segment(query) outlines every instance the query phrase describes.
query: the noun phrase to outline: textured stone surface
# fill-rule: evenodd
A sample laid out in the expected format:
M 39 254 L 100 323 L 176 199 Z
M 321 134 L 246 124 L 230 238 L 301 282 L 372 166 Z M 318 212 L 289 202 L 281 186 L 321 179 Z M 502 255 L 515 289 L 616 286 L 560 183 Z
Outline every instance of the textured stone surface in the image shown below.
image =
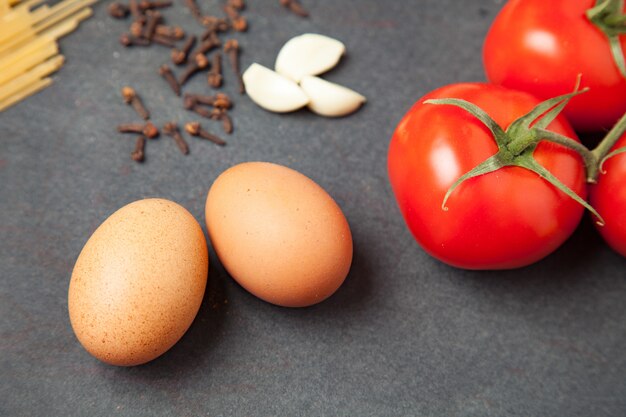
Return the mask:
M 115 125 L 137 119 L 120 98 L 120 87 L 131 84 L 141 94 L 159 126 L 172 119 L 182 123 L 198 119 L 186 111 L 156 71 L 169 57 L 167 47 L 124 49 L 116 40 L 128 23 L 108 18 L 105 1 L 95 6 L 95 16 L 60 43 L 67 62 L 48 89 L 0 115 L 0 416 L 301 416 L 324 415 L 375 416 L 614 416 L 626 414 L 626 302 L 625 259 L 611 252 L 596 235 L 587 217 L 573 238 L 549 258 L 531 267 L 509 272 L 469 272 L 450 268 L 430 258 L 414 243 L 396 207 L 386 176 L 386 150 L 393 128 L 410 105 L 423 94 L 448 82 L 484 80 L 480 55 L 482 39 L 503 0 L 303 1 L 313 16 L 305 21 L 279 8 L 277 0 L 249 0 L 249 33 L 241 36 L 243 70 L 254 61 L 270 67 L 284 41 L 305 32 L 318 32 L 344 41 L 349 54 L 325 78 L 364 93 L 369 102 L 352 117 L 328 120 L 303 111 L 287 115 L 270 114 L 240 95 L 226 60 L 224 90 L 233 96 L 235 131 L 224 148 L 187 136 L 191 153 L 184 157 L 167 135 L 147 144 L 145 164 L 138 165 L 130 159 L 135 137 L 116 134 Z M 250 295 L 230 279 L 212 253 L 207 295 L 196 321 L 174 349 L 144 367 L 118 368 L 102 364 L 84 352 L 72 333 L 67 312 L 67 292 L 72 267 L 84 243 L 100 223 L 122 205 L 144 197 L 163 197 L 180 203 L 204 225 L 204 203 L 209 186 L 219 173 L 236 163 L 251 160 L 271 161 L 295 168 L 319 183 L 336 199 L 351 224 L 355 247 L 354 265 L 343 287 L 324 303 L 304 310 L 274 307 Z M 163 13 L 172 22 L 202 31 L 182 5 Z M 186 91 L 207 92 L 205 77 L 195 78 Z M 199 2 L 205 11 L 219 11 L 219 1 Z M 203 121 L 204 127 L 221 134 L 218 122 Z

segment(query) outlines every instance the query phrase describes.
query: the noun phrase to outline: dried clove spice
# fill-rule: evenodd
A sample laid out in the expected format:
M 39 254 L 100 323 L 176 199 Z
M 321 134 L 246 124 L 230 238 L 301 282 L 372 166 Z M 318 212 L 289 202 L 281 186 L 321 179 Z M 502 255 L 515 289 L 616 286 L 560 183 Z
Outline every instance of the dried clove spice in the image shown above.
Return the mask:
M 202 16 L 202 13 L 196 1 L 197 0 L 185 0 L 185 3 L 190 10 L 193 16 L 197 19 L 201 20 Z
M 181 92 L 180 91 L 180 86 L 171 68 L 167 64 L 163 64 L 159 69 L 159 73 L 166 81 L 170 87 L 177 96 L 180 96 Z
M 167 122 L 163 127 L 163 132 L 167 135 L 173 138 L 182 153 L 186 156 L 189 152 L 189 148 L 186 142 L 182 136 L 179 129 L 178 125 L 174 122 Z
M 137 0 L 129 0 L 129 9 L 131 14 L 136 18 L 138 18 L 143 15 L 143 14 L 139 7 Z
M 219 88 L 222 84 L 222 72 L 221 55 L 219 51 L 213 55 L 211 63 L 211 69 L 208 71 L 207 78 L 208 85 L 214 88 Z
M 151 41 L 155 32 L 156 26 L 160 23 L 162 16 L 157 10 L 153 12 L 151 11 L 147 14 L 147 18 L 142 37 Z
M 309 16 L 309 13 L 303 7 L 297 0 L 280 0 L 280 4 L 284 7 L 291 11 L 293 13 L 301 17 L 305 18 Z
M 193 47 L 196 41 L 196 37 L 192 34 L 185 42 L 181 49 L 176 48 L 172 49 L 171 54 L 171 58 L 172 62 L 176 65 L 181 65 L 186 63 L 189 53 Z
M 172 1 L 167 0 L 163 1 L 155 1 L 143 0 L 138 3 L 138 6 L 139 10 L 144 11 L 157 9 L 168 8 L 172 6 Z
M 108 7 L 108 12 L 111 17 L 118 19 L 123 19 L 127 17 L 130 11 L 128 7 L 128 6 L 125 5 L 118 2 L 112 2 Z
M 227 145 L 225 141 L 219 137 L 207 131 L 202 128 L 199 122 L 190 122 L 185 125 L 185 129 L 190 135 L 203 138 L 209 140 L 218 145 L 222 146 Z
M 163 36 L 177 40 L 182 40 L 185 36 L 185 31 L 181 27 L 175 26 L 169 26 L 160 24 L 155 27 L 155 34 Z
M 218 47 L 222 44 L 220 40 L 214 32 L 213 35 L 209 36 L 209 38 L 201 43 L 198 48 L 198 49 L 195 54 L 205 54 Z
M 153 34 L 151 38 L 151 41 L 160 45 L 170 48 L 174 48 L 176 45 L 175 40 L 172 39 L 161 35 Z
M 153 139 L 159 136 L 159 130 L 152 122 L 148 122 L 144 124 L 138 123 L 131 123 L 121 124 L 117 126 L 117 131 L 121 133 L 139 133 L 143 135 L 148 138 Z
M 119 40 L 122 45 L 126 47 L 135 46 L 148 46 L 150 45 L 150 41 L 138 37 L 132 36 L 133 35 L 127 33 L 123 33 L 120 37 Z
M 192 75 L 199 71 L 208 67 L 209 66 L 209 62 L 205 55 L 201 53 L 195 55 L 193 62 L 190 63 L 185 71 L 181 76 L 179 83 L 181 86 L 185 84 Z
M 224 52 L 228 55 L 232 69 L 237 79 L 239 87 L 239 91 L 241 94 L 245 93 L 245 88 L 241 74 L 239 60 L 239 52 L 240 50 L 238 41 L 235 39 L 230 39 L 225 42 L 224 47 Z
M 248 27 L 247 21 L 244 17 L 240 15 L 238 10 L 229 4 L 226 4 L 223 8 L 229 19 L 232 27 L 235 31 L 240 32 L 245 32 Z
M 225 32 L 230 29 L 230 25 L 228 20 L 214 16 L 203 16 L 201 22 L 201 24 L 207 28 L 204 33 L 201 37 L 202 40 L 207 40 L 211 32 Z
M 122 89 L 121 93 L 125 103 L 131 105 L 139 115 L 141 117 L 146 120 L 150 119 L 150 115 L 148 111 L 145 107 L 142 101 L 133 88 L 125 85 Z
M 235 9 L 240 11 L 244 9 L 245 9 L 246 5 L 244 0 L 227 0 L 227 5 L 228 5 Z
M 143 162 L 145 157 L 145 152 L 146 138 L 141 135 L 137 137 L 137 138 L 134 150 L 131 153 L 131 159 L 137 162 Z

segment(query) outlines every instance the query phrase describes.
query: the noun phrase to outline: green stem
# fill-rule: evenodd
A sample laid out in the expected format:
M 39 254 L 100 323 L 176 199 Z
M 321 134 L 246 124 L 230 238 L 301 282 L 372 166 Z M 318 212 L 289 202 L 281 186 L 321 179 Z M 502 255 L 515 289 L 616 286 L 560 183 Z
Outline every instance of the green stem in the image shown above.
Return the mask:
M 586 11 L 586 15 L 590 22 L 606 35 L 608 40 L 612 55 L 615 63 L 622 76 L 626 79 L 626 59 L 620 41 L 620 36 L 626 34 L 626 27 L 625 23 L 626 17 L 623 12 L 624 6 L 624 0 L 597 0 L 595 6 Z
M 534 129 L 540 138 L 559 144 L 575 151 L 582 157 L 585 165 L 587 178 L 588 182 L 594 183 L 597 176 L 598 166 L 598 159 L 595 154 L 582 144 L 565 136 L 559 134 L 545 129 L 538 129 Z
M 603 160 L 623 134 L 626 133 L 626 112 L 620 119 L 602 140 L 597 146 L 596 148 L 591 151 L 597 161 Z M 598 173 L 598 169 L 596 168 L 595 176 L 594 179 L 597 178 Z

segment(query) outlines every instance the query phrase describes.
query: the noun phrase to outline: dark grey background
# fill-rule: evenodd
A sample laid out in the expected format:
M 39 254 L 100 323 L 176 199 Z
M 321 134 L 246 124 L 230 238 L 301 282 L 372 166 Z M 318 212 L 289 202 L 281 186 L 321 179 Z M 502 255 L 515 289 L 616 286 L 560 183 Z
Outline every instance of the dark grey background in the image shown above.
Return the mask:
M 168 48 L 124 49 L 116 39 L 128 24 L 107 17 L 105 1 L 95 6 L 95 16 L 60 44 L 67 61 L 52 87 L 0 115 L 0 416 L 278 416 L 323 415 L 378 416 L 626 416 L 626 302 L 625 260 L 604 246 L 586 217 L 577 233 L 555 254 L 533 266 L 509 272 L 469 272 L 451 268 L 427 256 L 412 239 L 396 207 L 386 175 L 386 150 L 394 127 L 411 104 L 426 92 L 447 83 L 483 80 L 480 44 L 503 0 L 428 0 L 360 1 L 302 0 L 313 16 L 305 21 L 278 7 L 278 0 L 249 0 L 250 32 L 241 36 L 243 69 L 254 61 L 271 66 L 281 45 L 292 36 L 311 31 L 344 40 L 349 54 L 326 77 L 363 93 L 370 101 L 351 117 L 331 120 L 303 111 L 288 115 L 270 114 L 238 95 L 227 65 L 225 91 L 234 94 L 236 105 L 232 112 L 236 130 L 225 149 L 190 138 L 191 155 L 182 156 L 167 136 L 148 144 L 146 162 L 140 166 L 129 159 L 135 138 L 115 133 L 116 124 L 137 119 L 120 98 L 120 87 L 130 84 L 141 93 L 156 123 L 194 120 L 155 72 L 168 58 Z M 144 197 L 164 197 L 184 205 L 204 227 L 204 204 L 207 190 L 218 174 L 232 165 L 247 160 L 263 160 L 289 165 L 316 180 L 339 202 L 352 226 L 356 257 L 346 282 L 332 298 L 312 308 L 298 309 L 278 308 L 254 298 L 228 277 L 212 252 L 208 291 L 196 320 L 182 340 L 169 352 L 145 366 L 121 369 L 100 363 L 85 352 L 74 337 L 67 315 L 67 289 L 75 258 L 95 228 L 120 206 Z M 180 0 L 176 8 L 163 12 L 169 21 L 202 32 Z M 197 77 L 186 91 L 209 92 L 202 77 Z M 205 12 L 218 12 L 220 1 L 200 1 Z M 219 124 L 206 121 L 204 125 L 219 132 Z

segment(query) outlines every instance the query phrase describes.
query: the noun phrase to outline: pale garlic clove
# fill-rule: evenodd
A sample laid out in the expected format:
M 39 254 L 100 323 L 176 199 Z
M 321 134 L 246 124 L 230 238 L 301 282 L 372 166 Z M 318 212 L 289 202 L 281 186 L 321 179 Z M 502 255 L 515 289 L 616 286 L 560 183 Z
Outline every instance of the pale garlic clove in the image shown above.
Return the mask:
M 269 111 L 283 113 L 297 110 L 307 105 L 309 101 L 308 97 L 300 87 L 293 81 L 257 63 L 253 63 L 244 73 L 242 78 L 244 83 L 247 95 L 259 106 Z
M 317 75 L 327 71 L 334 67 L 345 52 L 345 47 L 343 43 L 335 39 L 323 35 L 315 34 L 304 34 L 290 39 L 281 49 L 277 57 L 275 64 L 275 71 L 298 82 L 306 75 Z
M 346 87 L 312 76 L 304 76 L 301 81 L 300 86 L 308 96 L 310 100 L 308 104 L 309 109 L 318 114 L 323 116 L 334 117 L 344 116 L 357 110 L 367 100 L 364 96 Z

